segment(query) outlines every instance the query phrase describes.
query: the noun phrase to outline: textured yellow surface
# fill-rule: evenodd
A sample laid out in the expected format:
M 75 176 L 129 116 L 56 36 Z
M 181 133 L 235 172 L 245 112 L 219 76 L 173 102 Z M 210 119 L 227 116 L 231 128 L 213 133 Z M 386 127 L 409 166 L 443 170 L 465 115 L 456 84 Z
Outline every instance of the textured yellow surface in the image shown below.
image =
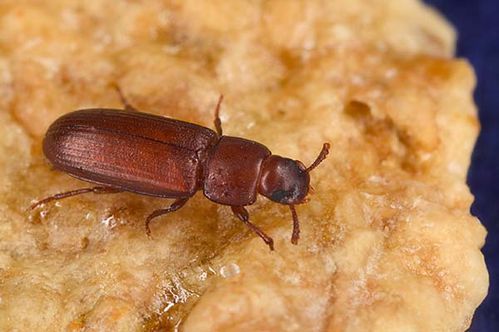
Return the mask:
M 471 95 L 475 75 L 465 61 L 453 59 L 454 32 L 438 15 L 415 0 L 191 1 L 119 1 L 5 0 L 0 3 L 0 330 L 8 331 L 258 331 L 464 331 L 487 291 L 488 277 L 481 252 L 486 230 L 468 213 L 472 198 L 465 181 L 470 155 L 479 127 Z M 308 203 L 297 208 L 302 224 L 302 238 L 298 246 L 290 245 L 291 217 L 287 208 L 262 199 L 249 208 L 252 220 L 277 240 L 274 253 L 232 216 L 229 208 L 212 204 L 199 193 L 181 211 L 153 222 L 154 241 L 146 238 L 143 225 L 146 214 L 171 202 L 131 194 L 89 195 L 64 200 L 31 213 L 26 208 L 36 199 L 87 185 L 52 169 L 43 159 L 40 142 L 48 125 L 63 113 L 86 107 L 121 107 L 112 85 L 118 82 L 131 102 L 141 110 L 211 126 L 213 108 L 220 91 L 226 96 L 221 115 L 225 133 L 264 142 L 274 153 L 311 163 L 325 140 L 333 144 L 329 158 L 311 175 L 314 192 Z

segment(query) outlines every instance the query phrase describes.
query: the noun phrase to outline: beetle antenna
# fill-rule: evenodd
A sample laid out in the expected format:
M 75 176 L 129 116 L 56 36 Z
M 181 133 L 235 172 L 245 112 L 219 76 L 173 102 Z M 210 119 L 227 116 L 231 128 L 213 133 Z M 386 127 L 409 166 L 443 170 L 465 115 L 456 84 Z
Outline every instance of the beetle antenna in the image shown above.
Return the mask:
M 289 205 L 290 210 L 292 214 L 293 222 L 293 229 L 292 233 L 291 242 L 292 244 L 297 245 L 300 237 L 300 228 L 298 216 L 295 208 L 294 205 Z
M 321 151 L 316 159 L 305 171 L 308 173 L 317 167 L 327 156 L 329 152 L 330 146 L 330 144 L 328 143 L 324 143 Z

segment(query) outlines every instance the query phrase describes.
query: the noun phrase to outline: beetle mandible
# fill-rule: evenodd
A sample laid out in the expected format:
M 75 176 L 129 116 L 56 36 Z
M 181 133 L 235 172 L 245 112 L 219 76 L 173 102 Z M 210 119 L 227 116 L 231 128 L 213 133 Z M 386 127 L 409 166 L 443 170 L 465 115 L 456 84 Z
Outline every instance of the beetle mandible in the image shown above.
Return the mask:
M 180 209 L 200 189 L 210 201 L 230 206 L 234 214 L 266 243 L 274 251 L 274 240 L 249 220 L 249 215 L 245 207 L 254 203 L 258 193 L 275 202 L 286 205 L 290 208 L 293 220 L 292 243 L 297 245 L 300 233 L 299 220 L 294 206 L 304 202 L 310 187 L 310 172 L 325 159 L 329 151 L 329 143 L 324 143 L 321 152 L 313 163 L 307 168 L 299 161 L 272 154 L 268 148 L 257 142 L 237 137 L 224 136 L 219 115 L 223 94 L 216 104 L 214 124 L 216 131 L 195 124 L 140 112 L 127 101 L 120 88 L 115 86 L 124 106 L 123 110 L 99 108 L 78 110 L 61 116 L 48 128 L 43 143 L 43 152 L 54 168 L 63 171 L 76 178 L 100 185 L 56 194 L 30 205 L 32 209 L 52 201 L 87 193 L 106 193 L 129 192 L 158 197 L 176 199 L 169 207 L 153 211 L 145 221 L 146 234 L 150 236 L 150 222 L 155 218 Z

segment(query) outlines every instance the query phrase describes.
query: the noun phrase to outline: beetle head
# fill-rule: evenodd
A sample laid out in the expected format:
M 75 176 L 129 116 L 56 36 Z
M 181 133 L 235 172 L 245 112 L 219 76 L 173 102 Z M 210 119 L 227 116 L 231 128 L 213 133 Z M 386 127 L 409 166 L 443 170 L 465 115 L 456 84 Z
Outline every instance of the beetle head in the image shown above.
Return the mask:
M 321 152 L 317 158 L 311 166 L 307 168 L 299 161 L 274 155 L 269 156 L 263 163 L 258 192 L 273 201 L 283 204 L 292 205 L 302 203 L 309 192 L 310 184 L 310 179 L 309 172 L 317 166 L 327 155 L 329 151 L 329 144 L 325 143 Z
M 259 184 L 259 193 L 265 196 L 271 200 L 283 204 L 297 204 L 302 202 L 308 194 L 310 178 L 305 166 L 301 162 L 274 155 L 270 155 L 264 162 L 262 166 L 262 171 Z

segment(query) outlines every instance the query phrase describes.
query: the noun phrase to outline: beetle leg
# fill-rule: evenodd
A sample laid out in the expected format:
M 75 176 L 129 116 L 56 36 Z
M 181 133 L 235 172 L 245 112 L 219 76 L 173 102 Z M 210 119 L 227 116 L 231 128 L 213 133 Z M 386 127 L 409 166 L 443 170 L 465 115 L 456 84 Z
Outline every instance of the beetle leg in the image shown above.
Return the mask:
M 219 116 L 221 104 L 223 100 L 223 94 L 221 94 L 218 101 L 215 109 L 214 124 L 215 127 L 218 135 L 221 136 L 222 136 L 223 133 L 222 128 L 221 120 Z
M 189 199 L 190 198 L 180 198 L 176 200 L 168 207 L 168 208 L 155 210 L 147 217 L 145 223 L 146 233 L 148 237 L 151 237 L 150 223 L 153 219 L 165 214 L 167 214 L 171 212 L 173 212 L 181 208 Z
M 96 187 L 83 188 L 71 191 L 56 194 L 43 199 L 36 202 L 31 205 L 29 209 L 34 209 L 39 206 L 43 204 L 49 203 L 49 202 L 62 199 L 79 195 L 87 193 L 104 194 L 109 193 L 117 193 L 122 191 L 122 190 L 110 187 L 101 187 Z
M 247 210 L 242 206 L 231 206 L 231 208 L 234 214 L 244 223 L 254 232 L 269 246 L 270 250 L 274 251 L 274 242 L 272 238 L 265 233 L 258 227 L 249 221 L 249 215 Z
M 124 105 L 124 109 L 128 111 L 139 112 L 134 106 L 129 103 L 119 85 L 118 84 L 114 84 L 113 86 L 117 92 L 123 105 Z
M 297 245 L 300 237 L 300 226 L 298 216 L 295 209 L 294 205 L 289 205 L 290 210 L 291 210 L 293 221 L 293 229 L 292 233 L 291 242 L 292 244 Z

